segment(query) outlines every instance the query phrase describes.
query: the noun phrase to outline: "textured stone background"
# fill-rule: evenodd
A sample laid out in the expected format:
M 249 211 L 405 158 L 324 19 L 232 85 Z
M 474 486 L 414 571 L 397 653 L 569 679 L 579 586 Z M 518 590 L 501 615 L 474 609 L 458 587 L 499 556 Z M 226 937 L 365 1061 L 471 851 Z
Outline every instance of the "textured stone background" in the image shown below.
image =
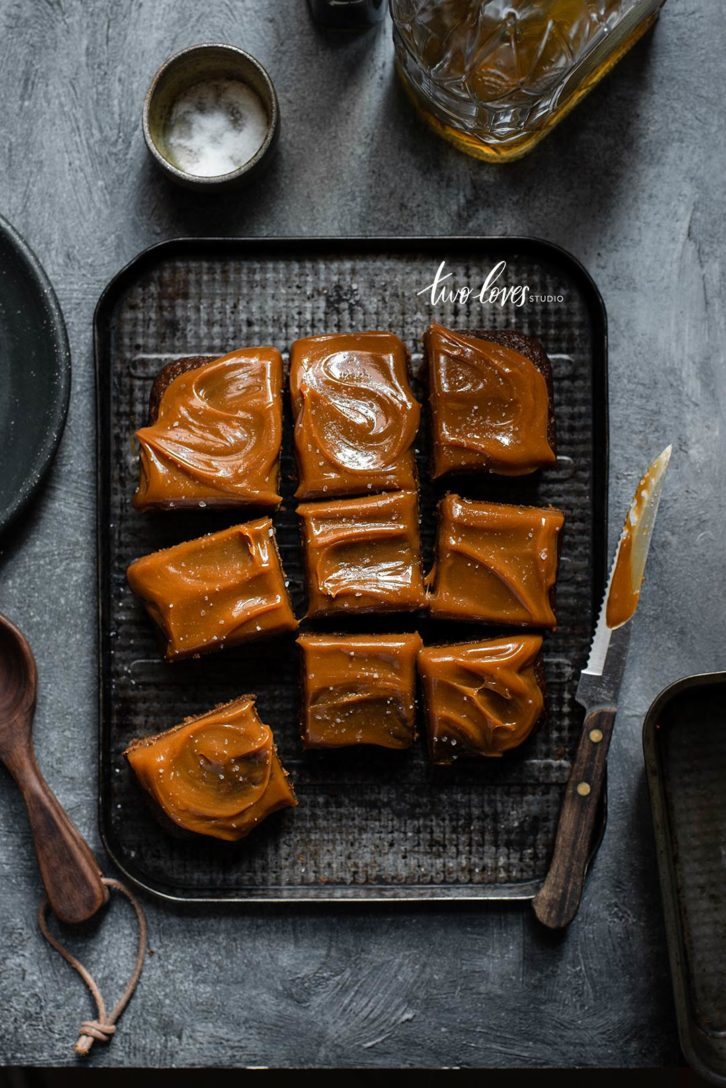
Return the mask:
M 611 504 L 620 512 L 642 467 L 670 440 L 674 453 L 610 760 L 610 824 L 577 922 L 562 940 L 540 932 L 526 908 L 338 910 L 183 910 L 147 903 L 154 954 L 118 1039 L 91 1059 L 98 1065 L 271 1065 L 654 1066 L 679 1061 L 642 763 L 640 729 L 646 708 L 661 686 L 687 672 L 724 667 L 723 580 L 726 520 L 722 274 L 724 137 L 721 91 L 726 34 L 721 0 L 670 0 L 656 29 L 529 159 L 503 168 L 474 163 L 436 140 L 414 117 L 393 79 L 389 32 L 335 39 L 314 30 L 302 0 L 98 0 L 1 0 L 0 5 L 0 90 L 4 136 L 0 144 L 0 210 L 28 238 L 55 284 L 68 323 L 74 362 L 72 407 L 59 456 L 34 510 L 0 542 L 0 608 L 21 623 L 36 649 L 42 683 L 35 733 L 41 762 L 65 806 L 96 847 L 96 774 L 93 396 L 91 322 L 95 302 L 106 281 L 141 248 L 176 234 L 531 233 L 561 243 L 583 260 L 598 282 L 609 310 L 611 342 Z M 250 49 L 269 67 L 280 93 L 284 130 L 277 160 L 267 178 L 238 196 L 209 200 L 171 190 L 147 162 L 139 124 L 142 97 L 153 71 L 167 53 L 204 39 L 223 39 Z M 6 775 L 0 776 L 0 1055 L 6 1063 L 72 1063 L 71 1042 L 87 1003 L 80 984 L 40 941 L 33 922 L 39 887 L 21 807 Z M 88 952 L 103 978 L 118 977 L 122 965 L 105 922 L 108 942 Z

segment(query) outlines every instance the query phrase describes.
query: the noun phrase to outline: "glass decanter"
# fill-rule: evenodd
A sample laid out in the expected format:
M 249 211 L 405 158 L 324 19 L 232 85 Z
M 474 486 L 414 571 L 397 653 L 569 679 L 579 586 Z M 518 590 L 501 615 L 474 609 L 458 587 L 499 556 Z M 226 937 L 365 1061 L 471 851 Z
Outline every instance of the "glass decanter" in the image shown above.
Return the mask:
M 468 154 L 492 161 L 507 161 L 524 155 L 583 98 L 655 21 L 664 0 L 391 0 L 397 69 L 415 106 L 436 131 Z

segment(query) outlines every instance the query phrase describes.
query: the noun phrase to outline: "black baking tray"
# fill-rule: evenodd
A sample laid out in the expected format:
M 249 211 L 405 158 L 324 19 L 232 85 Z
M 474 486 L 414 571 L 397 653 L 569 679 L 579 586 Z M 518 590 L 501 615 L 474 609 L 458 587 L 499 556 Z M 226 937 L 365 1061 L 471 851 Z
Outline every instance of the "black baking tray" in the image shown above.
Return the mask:
M 703 1075 L 716 1084 L 726 1085 L 726 672 L 686 677 L 668 687 L 657 697 L 646 716 L 643 735 L 645 763 L 654 824 L 660 880 L 680 1040 L 686 1059 Z
M 100 668 L 100 823 L 106 849 L 115 864 L 139 885 L 169 899 L 250 902 L 529 899 L 535 894 L 547 870 L 563 791 L 583 719 L 574 699 L 578 671 L 584 664 L 605 578 L 607 534 L 607 344 L 605 306 L 590 276 L 572 256 L 550 243 L 524 238 L 180 239 L 146 250 L 111 282 L 99 301 L 95 319 L 98 427 L 98 567 Z M 149 386 L 161 366 L 177 356 L 223 353 L 236 346 L 270 342 L 285 350 L 295 337 L 337 331 L 389 329 L 401 335 L 411 352 L 415 389 L 425 396 L 419 376 L 422 334 L 432 318 L 457 328 L 514 328 L 539 337 L 553 360 L 559 456 L 554 468 L 519 481 L 471 480 L 448 486 L 472 497 L 562 506 L 567 517 L 558 587 L 559 630 L 546 638 L 547 724 L 518 751 L 504 759 L 435 770 L 427 764 L 422 744 L 407 754 L 365 749 L 304 753 L 298 740 L 298 655 L 290 637 L 174 666 L 161 661 L 151 624 L 126 586 L 125 568 L 132 558 L 249 516 L 195 511 L 140 516 L 130 505 L 138 470 L 132 432 L 146 420 Z M 262 718 L 273 726 L 284 763 L 292 773 L 300 807 L 275 815 L 239 846 L 172 836 L 156 822 L 121 756 L 131 738 L 155 732 L 248 690 L 256 693 Z M 288 417 L 282 463 L 284 504 L 274 523 L 297 614 L 303 614 L 304 592 L 294 502 L 294 469 Z M 492 275 L 497 285 L 526 287 L 501 305 L 475 298 L 432 302 L 426 289 L 443 260 L 457 285 L 476 286 Z M 436 499 L 446 489 L 430 484 L 425 420 L 419 450 L 423 550 L 427 564 L 431 557 Z M 387 618 L 388 631 L 418 626 L 428 642 L 485 637 L 491 628 Z

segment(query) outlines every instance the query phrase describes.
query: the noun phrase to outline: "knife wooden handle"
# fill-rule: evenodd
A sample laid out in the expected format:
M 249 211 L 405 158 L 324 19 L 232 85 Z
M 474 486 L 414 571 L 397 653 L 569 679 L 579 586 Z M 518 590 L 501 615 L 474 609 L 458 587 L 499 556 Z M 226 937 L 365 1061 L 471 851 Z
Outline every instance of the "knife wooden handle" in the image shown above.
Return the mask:
M 533 907 L 538 920 L 549 928 L 559 929 L 568 925 L 574 917 L 579 907 L 588 859 L 590 854 L 595 819 L 604 782 L 607 756 L 616 713 L 615 708 L 603 708 L 587 713 L 566 790 L 559 820 L 552 860 L 543 886 L 533 900 Z

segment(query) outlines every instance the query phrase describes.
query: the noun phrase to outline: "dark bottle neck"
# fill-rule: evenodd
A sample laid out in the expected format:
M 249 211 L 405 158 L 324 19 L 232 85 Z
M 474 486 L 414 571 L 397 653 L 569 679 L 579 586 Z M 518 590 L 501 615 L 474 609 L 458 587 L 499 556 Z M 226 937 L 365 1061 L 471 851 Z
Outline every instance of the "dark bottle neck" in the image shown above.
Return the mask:
M 368 27 L 380 22 L 385 17 L 386 9 L 386 0 L 308 0 L 312 15 L 321 25 L 346 29 L 352 29 Z

